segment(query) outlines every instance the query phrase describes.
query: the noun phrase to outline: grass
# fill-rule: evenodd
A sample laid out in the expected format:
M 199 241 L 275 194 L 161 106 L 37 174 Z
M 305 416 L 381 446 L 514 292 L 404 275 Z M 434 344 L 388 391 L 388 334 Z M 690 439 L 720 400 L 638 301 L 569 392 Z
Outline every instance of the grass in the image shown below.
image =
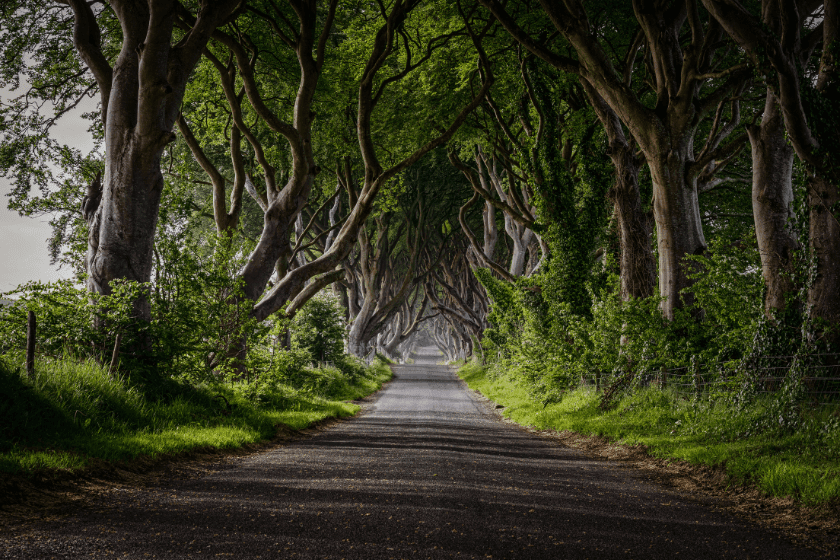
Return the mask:
M 391 377 L 390 368 L 378 361 L 365 370 L 358 366 L 349 377 L 334 367 L 327 370 L 307 370 L 296 377 L 297 384 L 271 383 L 239 383 L 197 386 L 178 385 L 179 390 L 153 400 L 124 379 L 111 377 L 105 369 L 92 361 L 80 362 L 71 359 L 41 360 L 36 363 L 35 376 L 31 379 L 0 356 L 0 472 L 30 475 L 47 470 L 63 469 L 76 470 L 84 468 L 93 458 L 108 461 L 129 461 L 140 456 L 172 455 L 200 448 L 231 449 L 269 439 L 275 435 L 279 424 L 298 430 L 327 418 L 351 416 L 360 409 L 357 405 L 347 402 L 372 393 Z
M 649 387 L 625 395 L 611 408 L 605 411 L 599 408 L 600 396 L 593 388 L 584 387 L 568 392 L 560 402 L 544 406 L 533 399 L 524 381 L 505 374 L 499 375 L 473 362 L 460 368 L 459 374 L 469 386 L 505 407 L 504 415 L 521 425 L 600 436 L 629 445 L 644 445 L 652 456 L 724 468 L 732 484 L 753 484 L 768 495 L 780 497 L 790 496 L 804 504 L 815 505 L 840 502 L 840 425 L 836 412 L 823 410 L 807 411 L 797 429 L 783 429 L 773 425 L 771 397 L 755 402 L 743 412 L 721 399 L 716 402 L 686 400 L 667 390 Z

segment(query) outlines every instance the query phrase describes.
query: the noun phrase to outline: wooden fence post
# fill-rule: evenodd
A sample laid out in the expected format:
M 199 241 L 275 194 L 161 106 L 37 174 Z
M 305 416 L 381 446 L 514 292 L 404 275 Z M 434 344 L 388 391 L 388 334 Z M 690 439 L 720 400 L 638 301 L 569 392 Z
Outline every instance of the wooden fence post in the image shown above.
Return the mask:
M 121 333 L 117 333 L 113 350 L 112 355 L 111 361 L 109 369 L 109 374 L 114 375 L 118 368 L 118 364 L 120 351 L 121 341 Z
M 660 389 L 665 389 L 667 386 L 667 382 L 668 372 L 667 367 L 663 365 L 660 370 Z
M 36 339 L 37 322 L 34 312 L 30 310 L 28 313 L 27 330 L 26 362 L 26 368 L 27 374 L 30 378 L 34 378 L 34 359 Z
M 699 372 L 699 368 L 698 359 L 696 355 L 692 355 L 690 362 L 690 367 L 695 398 L 699 398 L 701 391 L 701 384 Z

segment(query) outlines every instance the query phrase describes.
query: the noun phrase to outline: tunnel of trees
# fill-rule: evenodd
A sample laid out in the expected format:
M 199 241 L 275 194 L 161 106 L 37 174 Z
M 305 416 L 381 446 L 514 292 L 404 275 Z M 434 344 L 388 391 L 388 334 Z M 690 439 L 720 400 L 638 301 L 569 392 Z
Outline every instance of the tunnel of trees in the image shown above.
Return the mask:
M 515 370 L 532 384 L 534 397 L 547 403 L 593 372 L 608 388 L 624 387 L 652 373 L 705 364 L 757 364 L 768 357 L 833 367 L 840 338 L 840 102 L 837 60 L 840 6 L 823 0 L 457 0 L 109 0 L 18 1 L 3 4 L 0 73 L 2 86 L 0 170 L 14 184 L 9 206 L 25 215 L 51 215 L 51 258 L 76 272 L 78 282 L 26 285 L 15 293 L 43 316 L 39 352 L 111 357 L 118 339 L 123 370 L 145 382 L 174 376 L 255 378 L 306 339 L 313 360 L 331 361 L 336 344 L 314 343 L 323 333 L 341 341 L 338 352 L 406 361 L 417 346 L 436 345 L 448 361 L 473 359 Z M 84 113 L 95 148 L 90 153 L 56 139 L 66 114 Z M 24 345 L 21 320 L 3 322 L 2 350 Z

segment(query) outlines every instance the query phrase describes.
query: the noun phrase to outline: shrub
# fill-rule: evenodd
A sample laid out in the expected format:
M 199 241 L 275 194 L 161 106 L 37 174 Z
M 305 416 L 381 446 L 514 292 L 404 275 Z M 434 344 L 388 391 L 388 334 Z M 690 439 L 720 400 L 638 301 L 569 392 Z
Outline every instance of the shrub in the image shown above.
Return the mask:
M 340 360 L 344 352 L 344 341 L 345 335 L 344 312 L 337 297 L 331 291 L 323 290 L 317 294 L 302 307 L 295 316 L 290 326 L 292 342 L 293 346 L 309 353 L 312 360 L 324 362 L 336 362 Z

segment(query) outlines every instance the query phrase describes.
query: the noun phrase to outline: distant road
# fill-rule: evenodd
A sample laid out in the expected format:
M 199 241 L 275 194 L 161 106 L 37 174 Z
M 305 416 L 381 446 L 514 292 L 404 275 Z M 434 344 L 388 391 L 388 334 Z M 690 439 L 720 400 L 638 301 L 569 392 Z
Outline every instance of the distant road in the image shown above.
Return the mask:
M 43 525 L 12 541 L 0 541 L 0 555 L 9 558 L 304 558 L 308 559 L 473 558 L 565 559 L 570 558 L 749 558 L 798 559 L 817 558 L 817 554 L 794 546 L 770 532 L 741 522 L 646 482 L 641 477 L 497 420 L 447 367 L 432 365 L 439 358 L 425 351 L 413 366 L 394 366 L 396 376 L 362 415 L 299 441 L 229 463 L 227 467 L 202 478 L 174 481 L 152 489 L 114 493 L 99 505 L 64 520 Z

